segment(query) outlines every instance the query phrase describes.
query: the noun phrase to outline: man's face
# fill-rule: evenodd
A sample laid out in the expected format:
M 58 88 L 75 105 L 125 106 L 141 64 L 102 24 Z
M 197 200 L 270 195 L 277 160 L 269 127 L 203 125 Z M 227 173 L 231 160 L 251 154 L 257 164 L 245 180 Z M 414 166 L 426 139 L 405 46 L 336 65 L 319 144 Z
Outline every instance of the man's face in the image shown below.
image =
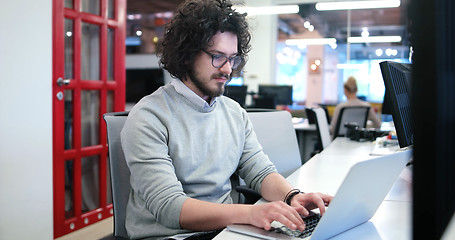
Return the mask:
M 212 38 L 207 49 L 204 50 L 207 52 L 201 51 L 195 58 L 192 70 L 189 74 L 189 80 L 184 82 L 186 85 L 202 98 L 208 101 L 212 98 L 219 96 L 224 93 L 224 86 L 229 79 L 232 72 L 232 67 L 229 61 L 222 66 L 217 68 L 212 65 L 212 55 L 223 55 L 227 57 L 233 57 L 237 55 L 237 37 L 234 33 L 228 32 L 223 33 L 219 32 L 212 37 Z

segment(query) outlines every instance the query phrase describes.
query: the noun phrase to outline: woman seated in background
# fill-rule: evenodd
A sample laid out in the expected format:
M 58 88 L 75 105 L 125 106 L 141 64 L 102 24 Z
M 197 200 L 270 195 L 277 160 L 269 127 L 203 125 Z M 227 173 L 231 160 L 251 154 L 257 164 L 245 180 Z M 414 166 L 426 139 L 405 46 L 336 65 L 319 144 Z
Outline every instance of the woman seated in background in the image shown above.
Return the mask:
M 368 120 L 371 120 L 374 128 L 381 128 L 381 122 L 371 106 L 368 102 L 360 100 L 357 96 L 357 86 L 356 79 L 351 76 L 344 84 L 344 93 L 348 101 L 341 103 L 339 103 L 336 107 L 333 114 L 330 129 L 332 136 L 336 133 L 334 133 L 340 111 L 343 107 L 358 106 L 370 106 L 370 112 L 369 110 Z

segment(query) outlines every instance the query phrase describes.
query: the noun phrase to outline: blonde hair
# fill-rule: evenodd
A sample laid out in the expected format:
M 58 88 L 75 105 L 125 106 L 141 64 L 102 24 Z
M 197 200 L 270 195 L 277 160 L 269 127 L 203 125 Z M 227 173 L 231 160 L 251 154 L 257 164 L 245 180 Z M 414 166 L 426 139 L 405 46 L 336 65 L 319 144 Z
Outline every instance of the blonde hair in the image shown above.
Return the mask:
M 354 77 L 350 76 L 344 84 L 344 87 L 347 91 L 352 93 L 357 92 L 357 86 L 356 79 Z

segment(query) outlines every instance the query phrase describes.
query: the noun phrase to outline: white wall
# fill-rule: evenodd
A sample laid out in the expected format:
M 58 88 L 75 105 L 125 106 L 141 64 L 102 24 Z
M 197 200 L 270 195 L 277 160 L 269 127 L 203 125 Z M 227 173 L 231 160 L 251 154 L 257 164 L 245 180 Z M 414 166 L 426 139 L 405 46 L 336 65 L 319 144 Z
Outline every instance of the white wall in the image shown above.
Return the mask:
M 53 239 L 52 150 L 52 98 L 51 94 L 52 62 L 52 0 L 16 0 L 14 1 L 2 1 L 0 9 L 0 61 L 0 239 Z
M 160 68 L 159 63 L 159 59 L 156 54 L 127 54 L 126 57 L 126 64 L 125 62 L 126 69 L 137 69 Z M 166 84 L 172 81 L 172 78 L 168 71 L 162 68 L 163 72 L 164 82 Z
M 159 60 L 156 54 L 127 54 L 126 57 L 125 61 L 125 65 L 126 69 L 142 69 L 155 68 L 159 68 Z
M 257 16 L 252 16 L 248 18 L 251 30 L 252 38 L 251 44 L 252 48 L 249 54 L 248 61 L 244 69 L 245 72 L 244 77 L 245 84 L 248 85 L 248 91 L 257 91 L 257 86 L 260 84 L 271 84 L 275 83 L 275 79 L 276 67 L 275 60 L 277 36 L 278 32 L 277 28 L 278 22 L 278 15 L 259 15 Z M 247 6 L 260 6 L 273 4 L 273 0 L 265 0 L 261 1 L 253 0 L 246 0 Z

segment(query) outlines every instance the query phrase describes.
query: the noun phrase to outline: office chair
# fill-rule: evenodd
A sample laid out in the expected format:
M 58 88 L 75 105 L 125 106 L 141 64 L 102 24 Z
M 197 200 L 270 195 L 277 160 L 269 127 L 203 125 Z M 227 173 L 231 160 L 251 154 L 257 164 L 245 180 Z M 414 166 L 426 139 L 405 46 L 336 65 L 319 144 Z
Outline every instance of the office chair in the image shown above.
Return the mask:
M 345 107 L 341 108 L 336 124 L 335 130 L 333 135 L 333 139 L 339 136 L 345 136 L 346 134 L 347 129 L 345 126 L 346 123 L 357 123 L 360 128 L 364 128 L 366 125 L 369 113 L 370 107 L 368 106 L 348 106 L 350 107 Z
M 312 119 L 315 123 L 318 134 L 318 145 L 315 150 L 315 151 L 311 153 L 311 156 L 313 156 L 321 151 L 327 147 L 331 142 L 331 137 L 330 132 L 329 125 L 327 121 L 327 116 L 325 110 L 321 107 L 315 107 L 313 108 L 306 108 L 306 111 L 308 119 Z
M 120 139 L 120 133 L 123 127 L 129 112 L 114 112 L 104 114 L 103 117 L 106 123 L 109 154 L 110 177 L 112 185 L 112 192 L 114 216 L 114 230 L 113 234 L 116 240 L 128 239 L 127 231 L 125 227 L 126 207 L 131 189 L 130 180 L 130 172 L 126 162 Z M 245 197 L 241 196 L 238 191 L 231 191 L 231 196 L 235 203 L 240 203 L 245 202 Z M 240 185 L 240 181 L 238 176 L 234 174 L 231 178 L 232 189 L 234 189 Z M 245 188 L 244 192 L 251 193 L 247 196 L 251 196 L 256 193 L 252 190 Z
M 130 180 L 130 172 L 125 159 L 120 139 L 120 133 L 127 118 L 129 112 L 116 112 L 112 113 L 107 113 L 103 115 L 103 117 L 106 123 L 107 131 L 108 149 L 109 155 L 110 177 L 112 185 L 112 192 L 114 216 L 114 230 L 113 234 L 116 239 L 128 239 L 128 237 L 125 226 L 126 211 L 126 207 L 131 189 Z
M 251 121 L 258 140 L 262 147 L 265 154 L 267 154 L 276 167 L 278 172 L 285 177 L 287 177 L 302 165 L 302 163 L 295 129 L 292 122 L 292 118 L 290 113 L 286 111 L 265 111 L 261 112 L 252 110 L 248 115 Z M 251 190 L 251 192 L 247 192 L 248 188 L 244 186 L 240 186 L 235 188 L 245 196 L 245 203 L 253 203 L 262 198 L 260 194 Z
M 319 104 L 319 108 L 320 107 L 324 110 L 328 124 L 330 125 L 331 119 L 328 109 L 329 108 L 325 105 Z

